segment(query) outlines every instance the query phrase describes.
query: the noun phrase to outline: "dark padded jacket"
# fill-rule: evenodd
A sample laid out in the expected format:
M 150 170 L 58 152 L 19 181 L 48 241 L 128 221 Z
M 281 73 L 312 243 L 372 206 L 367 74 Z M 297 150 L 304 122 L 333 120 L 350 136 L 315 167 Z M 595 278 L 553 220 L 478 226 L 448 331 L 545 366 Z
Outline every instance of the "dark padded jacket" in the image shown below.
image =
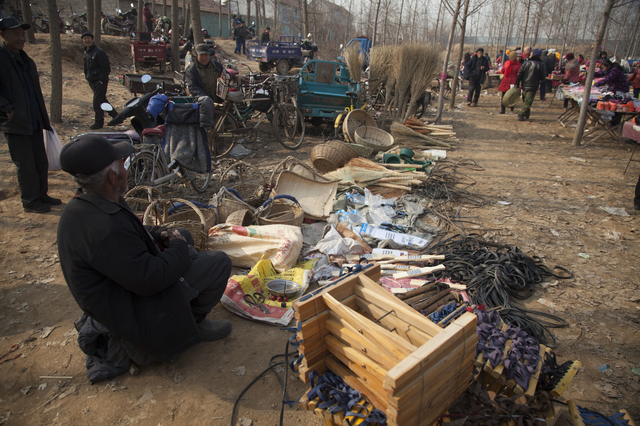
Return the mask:
M 485 56 L 480 59 L 477 55 L 473 55 L 469 61 L 465 66 L 464 73 L 464 78 L 468 80 L 472 77 L 478 78 L 481 84 L 483 84 L 487 73 L 489 69 L 490 65 L 489 59 Z M 482 66 L 485 69 L 481 69 Z
M 29 106 L 29 102 L 26 96 L 16 61 L 4 43 L 0 47 L 0 132 L 27 135 L 32 135 L 34 130 Z M 37 103 L 40 109 L 44 129 L 51 130 L 49 119 L 44 100 L 35 63 L 22 49 L 19 53 L 22 59 L 29 65 L 30 75 L 35 91 Z M 12 120 L 8 120 L 8 114 L 13 110 L 14 112 Z
M 118 204 L 95 193 L 78 195 L 70 200 L 59 221 L 57 238 L 61 267 L 68 286 L 77 303 L 85 313 L 103 325 L 115 336 L 129 343 L 138 350 L 160 361 L 167 361 L 201 341 L 184 285 L 183 275 L 191 265 L 187 242 L 177 239 L 172 240 L 168 248 L 161 252 L 151 235 L 146 231 L 141 222 L 128 208 L 122 198 Z
M 110 72 L 110 64 L 108 56 L 105 52 L 94 44 L 90 48 L 85 48 L 84 57 L 84 72 L 86 80 L 90 83 L 94 83 L 98 81 L 105 83 L 107 83 Z
M 207 96 L 204 88 L 204 84 L 200 75 L 197 64 L 197 59 L 193 58 L 195 59 L 193 63 L 189 65 L 185 71 L 185 78 L 189 92 L 193 97 Z M 222 75 L 223 73 L 223 66 L 218 62 L 210 58 L 210 63 L 212 63 L 218 72 Z
M 539 57 L 534 57 L 525 61 L 520 69 L 516 79 L 516 87 L 519 87 L 522 83 L 522 90 L 529 92 L 536 92 L 540 86 L 540 82 L 545 81 L 547 75 L 545 64 L 541 61 Z

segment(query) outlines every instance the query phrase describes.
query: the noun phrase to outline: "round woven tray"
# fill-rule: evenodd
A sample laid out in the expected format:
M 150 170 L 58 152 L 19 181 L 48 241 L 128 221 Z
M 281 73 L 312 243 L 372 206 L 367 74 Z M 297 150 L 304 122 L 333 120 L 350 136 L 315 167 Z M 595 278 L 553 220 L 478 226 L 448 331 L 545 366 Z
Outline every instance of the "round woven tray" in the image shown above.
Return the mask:
M 287 195 L 280 195 L 269 199 L 257 210 L 256 217 L 259 225 L 270 225 L 281 224 L 301 227 L 304 220 L 304 211 L 295 198 Z
M 358 143 L 354 138 L 354 134 L 357 129 L 363 126 L 376 127 L 376 123 L 372 116 L 367 112 L 363 110 L 359 109 L 355 109 L 347 114 L 344 120 L 343 125 L 343 131 L 346 141 L 352 143 Z
M 217 217 L 217 223 L 225 223 L 229 215 L 240 210 L 248 210 L 254 214 L 256 209 L 252 206 L 244 202 L 242 199 L 234 190 L 223 187 L 211 200 L 209 204 L 210 204 L 216 207 Z
M 337 140 L 331 140 L 326 142 L 326 144 L 333 147 L 337 149 L 347 158 L 347 162 L 350 160 L 359 156 L 358 152 L 349 145 L 341 141 Z
M 314 168 L 322 173 L 330 172 L 342 167 L 349 161 L 342 152 L 336 148 L 326 144 L 321 144 L 313 147 L 311 153 L 311 161 Z
M 367 158 L 371 156 L 373 153 L 373 149 L 367 146 L 356 144 L 346 144 L 349 146 L 357 152 L 359 156 Z
M 156 200 L 151 203 L 146 210 L 143 217 L 143 221 L 144 225 L 157 226 L 163 226 L 169 229 L 183 228 L 190 232 L 194 241 L 194 248 L 198 251 L 204 250 L 207 237 L 206 221 L 204 216 L 194 204 L 187 200 L 177 198 L 170 200 Z M 175 202 L 181 202 L 192 208 L 198 217 L 198 221 L 192 220 L 171 221 L 167 212 L 170 205 Z M 157 210 L 161 208 L 161 213 Z
M 379 151 L 387 151 L 394 143 L 394 139 L 392 135 L 380 129 L 373 127 L 365 126 L 357 129 L 355 133 L 355 139 L 358 144 L 372 148 L 375 153 Z

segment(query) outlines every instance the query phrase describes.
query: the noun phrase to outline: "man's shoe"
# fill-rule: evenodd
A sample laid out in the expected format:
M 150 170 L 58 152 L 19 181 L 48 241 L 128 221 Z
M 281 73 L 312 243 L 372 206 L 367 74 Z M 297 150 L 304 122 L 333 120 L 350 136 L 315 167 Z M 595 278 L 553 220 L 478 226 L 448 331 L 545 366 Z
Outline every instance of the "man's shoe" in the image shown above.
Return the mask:
M 97 123 L 97 122 L 95 123 L 89 127 L 91 130 L 95 130 L 103 128 L 103 123 Z
M 44 196 L 40 198 L 40 202 L 45 204 L 52 205 L 59 205 L 63 202 L 60 199 L 54 198 L 48 195 L 44 195 Z
M 35 201 L 35 202 L 28 204 L 23 204 L 23 209 L 25 212 L 32 213 L 45 213 L 50 211 L 51 210 L 51 206 L 47 204 L 44 204 L 39 201 Z
M 518 116 L 518 120 L 521 121 L 526 121 L 526 119 L 522 116 Z
M 223 338 L 227 336 L 231 332 L 232 328 L 231 322 L 228 320 L 216 320 L 204 319 L 203 321 L 197 324 L 198 329 L 201 337 L 203 341 L 215 341 Z
M 634 209 L 636 210 L 640 210 L 640 204 L 634 204 Z
M 471 107 L 477 107 L 477 102 L 473 102 L 471 105 Z

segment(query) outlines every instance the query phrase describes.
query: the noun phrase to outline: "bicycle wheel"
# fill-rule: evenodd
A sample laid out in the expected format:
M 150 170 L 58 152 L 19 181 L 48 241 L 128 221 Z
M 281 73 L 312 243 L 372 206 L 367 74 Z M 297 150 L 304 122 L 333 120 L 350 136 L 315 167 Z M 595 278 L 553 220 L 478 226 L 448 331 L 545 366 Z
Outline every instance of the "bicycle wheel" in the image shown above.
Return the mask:
M 238 126 L 231 113 L 227 113 L 219 118 L 214 128 L 209 128 L 207 132 L 207 137 L 212 160 L 222 158 L 230 152 L 234 146 L 236 141 L 236 136 L 229 131 L 236 130 Z
M 281 104 L 275 111 L 272 121 L 273 131 L 276 138 L 281 145 L 288 149 L 293 150 L 299 147 L 304 139 L 305 129 L 305 123 L 302 114 L 296 107 L 291 104 Z
M 129 190 L 136 186 L 154 186 L 152 182 L 157 179 L 167 174 L 163 165 L 154 156 L 151 152 L 141 152 L 130 157 L 127 172 L 127 189 Z
M 192 180 L 190 182 L 192 186 L 196 191 L 200 193 L 204 192 L 207 188 L 209 184 L 211 177 L 211 172 L 205 172 L 203 173 L 196 173 L 196 177 Z

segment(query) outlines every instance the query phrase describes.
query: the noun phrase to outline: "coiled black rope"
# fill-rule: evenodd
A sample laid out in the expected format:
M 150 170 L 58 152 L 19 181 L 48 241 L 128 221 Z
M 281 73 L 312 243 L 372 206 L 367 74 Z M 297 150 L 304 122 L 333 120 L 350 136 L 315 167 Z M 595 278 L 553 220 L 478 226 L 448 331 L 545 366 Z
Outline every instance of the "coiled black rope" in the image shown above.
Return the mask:
M 521 328 L 541 343 L 552 348 L 556 346 L 555 337 L 549 328 L 567 327 L 568 323 L 561 318 L 547 313 L 525 309 L 519 302 L 528 298 L 534 294 L 536 284 L 551 276 L 561 279 L 573 278 L 573 274 L 565 268 L 560 267 L 548 268 L 539 257 L 529 257 L 517 248 L 494 244 L 484 240 L 479 235 L 471 235 L 464 237 L 457 235 L 426 249 L 424 253 L 445 255 L 445 259 L 439 263 L 447 266 L 445 270 L 433 272 L 435 278 L 446 278 L 467 286 L 467 293 L 474 304 L 483 305 L 490 310 L 496 309 L 507 324 Z

